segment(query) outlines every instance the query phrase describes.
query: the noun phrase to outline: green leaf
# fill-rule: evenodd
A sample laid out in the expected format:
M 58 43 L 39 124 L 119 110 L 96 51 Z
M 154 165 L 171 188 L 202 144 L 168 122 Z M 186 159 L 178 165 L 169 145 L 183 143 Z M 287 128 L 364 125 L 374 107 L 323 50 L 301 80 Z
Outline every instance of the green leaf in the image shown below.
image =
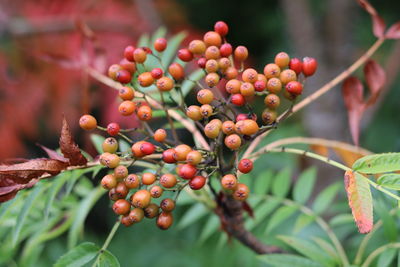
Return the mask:
M 298 252 L 303 255 L 310 259 L 325 265 L 330 266 L 333 264 L 333 260 L 327 255 L 324 252 L 321 248 L 310 242 L 303 239 L 301 239 L 289 236 L 278 236 L 277 238 L 281 240 Z
M 257 194 L 262 195 L 267 194 L 268 191 L 270 187 L 274 173 L 272 170 L 269 169 L 265 171 L 258 175 L 256 179 L 254 179 L 254 193 Z
M 391 266 L 390 264 L 392 263 L 396 255 L 397 251 L 397 249 L 393 248 L 389 248 L 382 252 L 378 259 L 377 265 L 376 266 L 382 267 L 386 267 Z
M 214 233 L 218 231 L 220 225 L 220 221 L 219 217 L 215 215 L 211 215 L 200 234 L 199 241 L 200 244 L 204 242 L 206 240 Z
M 103 152 L 102 145 L 105 139 L 103 136 L 96 134 L 92 134 L 91 133 L 90 138 L 96 150 L 99 154 L 102 154 Z
M 340 261 L 340 258 L 336 250 L 330 243 L 323 239 L 316 236 L 312 237 L 313 241 L 322 249 L 329 255 L 338 262 Z
M 71 176 L 71 172 L 65 172 L 53 178 L 54 180 L 47 193 L 47 197 L 45 203 L 44 216 L 44 220 L 47 220 L 51 208 L 53 204 L 53 202 L 57 194 L 65 183 L 66 183 L 68 178 Z
M 39 185 L 35 186 L 33 190 L 28 191 L 28 196 L 24 202 L 24 204 L 19 212 L 15 227 L 13 228 L 12 235 L 12 244 L 14 247 L 17 243 L 21 230 L 30 211 L 36 199 L 40 194 L 44 188 L 43 186 L 37 186 Z
M 400 190 L 400 174 L 396 174 L 392 173 L 393 174 L 385 174 L 379 177 L 377 181 L 378 184 L 384 187 L 395 190 Z
M 162 62 L 165 67 L 169 66 L 172 62 L 171 62 L 173 58 L 174 58 L 181 43 L 186 37 L 187 36 L 186 32 L 180 32 L 168 40 L 168 45 L 165 51 L 162 53 L 161 58 Z
M 293 255 L 289 254 L 272 254 L 268 255 L 264 255 L 258 256 L 258 260 L 259 259 L 269 265 L 276 267 L 321 267 L 325 266 L 316 262 L 303 257 Z
M 291 179 L 291 169 L 287 168 L 286 168 L 282 170 L 274 177 L 274 180 L 272 188 L 272 193 L 277 196 L 282 198 L 286 196 L 289 191 L 290 187 Z
M 359 159 L 353 164 L 352 169 L 359 172 L 372 174 L 397 171 L 400 170 L 400 153 L 385 153 L 379 154 L 370 155 L 363 157 Z
M 205 206 L 205 205 L 201 203 L 198 203 L 193 206 L 189 208 L 189 209 L 181 218 L 177 227 L 180 229 L 182 229 L 192 224 L 210 212 Z
M 185 80 L 182 84 L 181 89 L 184 96 L 186 96 L 197 84 L 193 81 L 200 81 L 206 74 L 204 70 L 203 69 L 199 69 L 193 72 L 188 76 L 188 80 Z
M 251 218 L 245 222 L 245 228 L 249 230 L 249 231 L 255 228 L 256 227 L 265 220 L 268 215 L 278 207 L 281 202 L 280 200 L 276 199 L 268 199 L 263 201 L 265 202 L 261 204 L 255 208 L 254 213 L 254 219 Z
M 316 174 L 316 167 L 312 167 L 308 169 L 302 172 L 303 173 L 299 176 L 298 180 L 295 185 L 293 191 L 293 197 L 296 202 L 299 203 L 303 204 L 307 202 L 313 190 L 314 184 L 315 186 Z
M 338 183 L 334 183 L 326 188 L 320 193 L 319 193 L 314 202 L 312 208 L 315 212 L 315 213 L 319 214 L 326 210 L 329 207 L 336 196 L 342 184 Z
M 379 216 L 382 221 L 382 223 L 384 235 L 389 241 L 394 242 L 398 239 L 398 230 L 396 221 L 393 216 L 392 217 L 386 207 L 385 203 L 383 203 L 382 199 L 378 199 L 374 204 L 375 204 L 375 210 Z
M 345 213 L 347 214 L 339 214 L 333 217 L 329 222 L 330 225 L 333 226 L 337 226 L 345 224 L 352 223 L 354 222 L 354 220 L 351 214 Z
M 146 34 L 142 34 L 139 38 L 137 42 L 136 48 L 137 47 L 149 47 L 150 45 L 150 39 L 149 34 L 145 33 Z
M 16 200 L 17 199 L 19 198 L 18 194 L 17 196 L 10 200 L 6 202 L 1 204 L 0 207 L 0 221 L 2 221 L 2 218 L 7 212 L 11 206 Z
M 82 266 L 91 261 L 97 254 L 100 249 L 99 247 L 94 244 L 89 242 L 85 242 L 75 247 L 59 258 L 57 262 L 54 265 L 54 267 L 77 267 Z
M 119 267 L 120 265 L 119 261 L 118 260 L 112 253 L 107 250 L 105 250 L 100 254 L 99 259 L 98 266 L 101 267 Z
M 132 151 L 131 150 L 131 145 L 126 141 L 122 139 L 121 138 L 118 142 L 119 151 L 122 152 Z
M 284 221 L 297 211 L 298 208 L 294 206 L 282 206 L 284 207 L 280 207 L 272 216 L 270 220 L 266 229 L 266 233 L 268 233 L 273 229 Z
M 294 226 L 293 233 L 297 234 L 298 233 L 307 226 L 315 220 L 315 216 L 311 216 L 306 214 L 300 214 L 296 221 Z
M 84 173 L 85 172 L 81 169 L 76 169 L 78 170 L 73 170 L 71 171 L 71 175 L 68 181 L 67 182 L 65 193 L 66 196 L 68 196 L 71 192 L 74 186 L 77 181 Z
M 89 193 L 86 198 L 84 198 L 76 208 L 74 212 L 74 218 L 73 223 L 68 234 L 68 247 L 74 247 L 78 240 L 78 236 L 83 229 L 84 222 L 89 212 L 94 205 L 102 195 L 106 192 L 103 188 L 99 186 Z

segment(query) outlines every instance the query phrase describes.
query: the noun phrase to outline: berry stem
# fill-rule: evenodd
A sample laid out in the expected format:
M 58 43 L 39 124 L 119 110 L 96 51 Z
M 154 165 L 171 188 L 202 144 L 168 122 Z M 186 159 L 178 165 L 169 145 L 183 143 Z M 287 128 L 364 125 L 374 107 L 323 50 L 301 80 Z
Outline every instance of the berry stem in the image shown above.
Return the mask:
M 119 217 L 116 223 L 115 223 L 105 241 L 101 249 L 99 250 L 98 255 L 95 261 L 92 266 L 92 267 L 96 267 L 97 266 L 100 259 L 100 255 L 106 250 L 109 245 L 111 241 L 118 229 L 121 224 L 120 222 L 120 218 Z

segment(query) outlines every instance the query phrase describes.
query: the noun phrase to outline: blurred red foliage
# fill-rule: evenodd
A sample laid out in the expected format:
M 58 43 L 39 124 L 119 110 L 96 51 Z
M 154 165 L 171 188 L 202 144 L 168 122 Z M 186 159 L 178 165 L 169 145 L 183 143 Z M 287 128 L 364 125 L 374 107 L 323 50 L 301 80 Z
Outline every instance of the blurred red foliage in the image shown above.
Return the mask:
M 172 0 L 146 1 L 127 1 L 95 0 L 81 1 L 77 0 L 61 1 L 44 0 L 34 1 L 3 1 L 0 7 L 0 89 L 0 138 L 1 142 L 0 161 L 6 158 L 27 156 L 24 143 L 43 142 L 52 136 L 56 137 L 61 124 L 62 114 L 70 121 L 72 131 L 77 131 L 77 119 L 84 112 L 96 113 L 102 125 L 115 121 L 126 127 L 133 127 L 135 122 L 132 118 L 121 119 L 117 112 L 116 92 L 95 83 L 97 90 L 89 91 L 90 79 L 81 67 L 88 64 L 102 72 L 106 71 L 107 66 L 120 60 L 125 46 L 135 43 L 142 32 L 153 31 L 163 23 L 173 32 L 188 26 L 178 5 Z

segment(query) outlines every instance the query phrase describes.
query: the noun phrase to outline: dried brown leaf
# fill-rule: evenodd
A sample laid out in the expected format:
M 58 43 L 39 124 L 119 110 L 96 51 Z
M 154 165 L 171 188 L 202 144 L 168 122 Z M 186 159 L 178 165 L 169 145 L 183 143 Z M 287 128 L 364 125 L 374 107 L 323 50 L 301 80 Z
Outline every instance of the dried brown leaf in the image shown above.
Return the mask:
M 45 151 L 50 159 L 54 159 L 59 160 L 63 162 L 68 162 L 68 159 L 67 159 L 61 155 L 56 151 L 46 147 L 40 144 L 36 144 Z
M 85 165 L 87 162 L 87 160 L 83 155 L 80 150 L 78 146 L 74 141 L 67 122 L 65 118 L 64 116 L 60 139 L 59 142 L 61 151 L 63 154 L 65 158 L 69 159 L 69 161 L 70 165 L 75 166 Z

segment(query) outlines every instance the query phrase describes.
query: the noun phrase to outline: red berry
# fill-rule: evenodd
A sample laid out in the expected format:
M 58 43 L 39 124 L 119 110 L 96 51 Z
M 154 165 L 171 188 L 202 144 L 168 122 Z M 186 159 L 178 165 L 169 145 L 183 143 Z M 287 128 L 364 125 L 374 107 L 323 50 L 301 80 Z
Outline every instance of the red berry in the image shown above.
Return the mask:
M 177 161 L 176 157 L 177 157 L 176 153 L 174 149 L 169 149 L 165 150 L 162 154 L 162 160 L 167 163 L 176 163 Z
M 180 59 L 185 62 L 188 62 L 192 60 L 193 59 L 193 55 L 187 48 L 184 48 L 177 51 L 179 52 L 177 54 L 179 59 Z
M 136 72 L 136 66 L 135 62 L 132 62 L 128 60 L 125 58 L 123 58 L 120 62 L 119 64 L 122 68 L 126 70 L 132 74 Z
M 123 199 L 118 199 L 113 205 L 113 209 L 115 213 L 119 215 L 123 215 L 129 213 L 131 204 L 127 200 Z
M 119 131 L 120 131 L 120 127 L 118 123 L 113 122 L 113 123 L 108 124 L 107 127 L 107 133 L 112 136 L 114 136 L 118 135 Z
M 156 39 L 154 43 L 154 47 L 156 51 L 161 52 L 165 50 L 167 46 L 167 40 L 164 38 L 160 38 Z
M 237 106 L 243 106 L 245 103 L 245 99 L 243 95 L 239 94 L 235 94 L 233 95 L 232 95 L 231 99 L 231 103 L 232 103 Z
M 196 175 L 197 171 L 196 167 L 192 166 L 194 165 L 187 164 L 183 164 L 185 165 L 180 166 L 179 171 L 179 176 L 187 180 L 191 179 Z
M 197 64 L 199 67 L 204 69 L 206 65 L 207 59 L 203 57 L 201 58 L 199 58 L 197 62 Z
M 173 217 L 171 213 L 167 212 L 163 212 L 158 215 L 157 220 L 156 222 L 158 227 L 162 230 L 165 230 L 169 228 L 173 223 Z
M 303 65 L 301 61 L 299 60 L 301 59 L 296 58 L 292 58 L 289 63 L 289 68 L 294 71 L 298 76 L 302 71 Z
M 297 81 L 292 81 L 288 83 L 285 88 L 286 88 L 287 92 L 294 96 L 300 95 L 302 93 L 303 87 L 301 83 Z
M 204 186 L 206 182 L 206 178 L 203 176 L 196 176 L 190 180 L 189 185 L 192 190 L 198 190 L 204 187 Z
M 239 121 L 248 119 L 248 118 L 247 114 L 241 113 L 237 115 L 236 118 L 236 122 Z
M 160 68 L 154 68 L 153 70 L 152 68 L 151 75 L 154 79 L 160 79 L 163 75 L 163 70 Z
M 266 82 L 261 80 L 259 80 L 254 83 L 254 87 L 257 92 L 261 92 L 265 90 L 266 86 Z
M 303 59 L 303 66 L 302 70 L 304 75 L 306 76 L 310 76 L 314 74 L 317 68 L 317 64 L 318 66 L 316 59 L 310 57 L 306 57 L 304 58 Z
M 151 143 L 147 142 L 142 142 L 144 143 L 141 143 L 140 147 L 140 151 L 145 155 L 149 155 L 153 154 L 155 150 L 155 146 Z
M 128 71 L 124 69 L 120 69 L 122 70 L 117 71 L 116 76 L 116 80 L 120 82 L 121 83 L 126 84 L 130 82 L 132 77 L 131 73 Z
M 249 159 L 244 159 L 240 160 L 240 161 L 238 165 L 238 170 L 243 173 L 249 173 L 253 168 L 253 162 Z
M 128 60 L 132 62 L 134 61 L 133 52 L 135 49 L 135 47 L 131 46 L 127 46 L 124 51 L 124 57 Z
M 152 50 L 148 47 L 144 46 L 145 47 L 140 47 L 148 54 L 153 54 Z
M 215 32 L 216 32 L 222 36 L 228 35 L 227 34 L 229 30 L 228 26 L 225 22 L 221 21 L 219 21 L 215 23 L 214 28 Z
M 225 43 L 221 45 L 220 50 L 220 55 L 223 57 L 227 57 L 231 55 L 233 51 L 232 45 L 228 43 Z

